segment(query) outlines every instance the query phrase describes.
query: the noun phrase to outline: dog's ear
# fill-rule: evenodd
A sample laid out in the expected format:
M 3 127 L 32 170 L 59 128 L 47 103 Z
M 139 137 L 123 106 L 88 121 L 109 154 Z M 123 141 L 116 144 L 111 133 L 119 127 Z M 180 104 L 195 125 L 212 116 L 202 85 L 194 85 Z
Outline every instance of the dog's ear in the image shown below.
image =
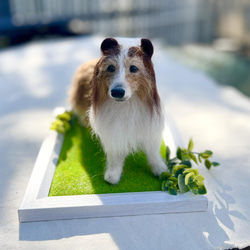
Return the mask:
M 103 55 L 114 54 L 119 54 L 120 51 L 120 47 L 117 41 L 113 38 L 107 38 L 102 42 L 101 46 L 101 50 L 103 54 Z
M 152 44 L 150 40 L 148 39 L 143 38 L 142 40 L 141 38 L 141 48 L 145 54 L 149 57 L 150 60 L 153 54 L 154 50 L 154 49 Z

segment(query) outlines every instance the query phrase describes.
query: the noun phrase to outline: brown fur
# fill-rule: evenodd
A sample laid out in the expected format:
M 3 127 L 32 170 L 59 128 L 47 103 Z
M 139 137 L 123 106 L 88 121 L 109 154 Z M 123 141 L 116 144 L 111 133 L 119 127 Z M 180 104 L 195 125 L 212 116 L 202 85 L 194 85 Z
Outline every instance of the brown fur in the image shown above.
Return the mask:
M 139 82 L 137 91 L 139 96 L 141 100 L 145 102 L 149 105 L 151 112 L 153 111 L 154 107 L 156 107 L 158 113 L 160 109 L 160 99 L 157 91 L 155 74 L 153 65 L 151 59 L 151 57 L 147 56 L 142 49 L 142 48 L 135 47 L 131 47 L 129 50 L 128 55 L 130 59 L 128 63 L 133 64 L 133 61 L 137 61 L 140 66 L 139 68 L 144 70 L 138 72 L 143 72 L 143 74 L 140 74 L 137 81 Z M 137 63 L 134 64 L 137 66 Z
M 96 114 L 97 110 L 100 106 L 108 97 L 108 88 L 112 79 L 113 75 L 113 73 L 109 72 L 107 72 L 107 67 L 111 64 L 116 65 L 114 66 L 118 67 L 117 62 L 115 59 L 116 56 L 112 55 L 114 56 L 102 56 L 96 65 L 95 70 L 93 75 L 92 88 L 92 94 L 91 103 L 93 107 Z
M 95 67 L 98 60 L 93 60 L 88 62 L 81 65 L 77 70 L 73 79 L 69 93 L 69 100 L 70 102 L 73 106 L 74 111 L 80 116 L 78 117 L 84 116 L 84 117 L 82 121 L 83 122 L 85 118 L 85 124 L 87 121 L 85 114 L 86 112 L 89 108 L 91 103 L 91 84 Z

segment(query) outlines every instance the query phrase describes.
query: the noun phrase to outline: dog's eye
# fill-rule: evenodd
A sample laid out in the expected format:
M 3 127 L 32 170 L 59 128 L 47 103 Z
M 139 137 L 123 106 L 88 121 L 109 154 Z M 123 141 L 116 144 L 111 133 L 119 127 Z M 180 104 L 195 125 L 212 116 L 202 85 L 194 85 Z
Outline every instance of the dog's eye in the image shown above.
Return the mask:
M 115 72 L 116 69 L 114 65 L 110 65 L 107 67 L 107 71 L 110 72 Z
M 131 73 L 135 73 L 139 70 L 135 65 L 131 65 L 130 67 L 130 71 Z

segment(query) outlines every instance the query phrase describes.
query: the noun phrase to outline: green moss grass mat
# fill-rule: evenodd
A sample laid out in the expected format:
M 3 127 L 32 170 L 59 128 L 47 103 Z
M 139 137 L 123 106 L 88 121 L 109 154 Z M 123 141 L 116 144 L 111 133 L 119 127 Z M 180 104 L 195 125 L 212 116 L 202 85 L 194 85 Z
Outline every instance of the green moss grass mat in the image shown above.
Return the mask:
M 141 152 L 129 155 L 126 159 L 121 180 L 118 185 L 111 185 L 104 180 L 105 156 L 99 141 L 90 134 L 90 130 L 79 125 L 78 121 L 75 117 L 73 120 L 72 128 L 66 133 L 57 166 L 51 186 L 49 196 L 77 195 L 90 194 L 116 193 L 129 192 L 154 191 L 160 191 L 162 181 L 151 173 L 150 168 L 147 162 L 145 154 Z M 166 149 L 163 145 L 161 149 L 163 155 Z

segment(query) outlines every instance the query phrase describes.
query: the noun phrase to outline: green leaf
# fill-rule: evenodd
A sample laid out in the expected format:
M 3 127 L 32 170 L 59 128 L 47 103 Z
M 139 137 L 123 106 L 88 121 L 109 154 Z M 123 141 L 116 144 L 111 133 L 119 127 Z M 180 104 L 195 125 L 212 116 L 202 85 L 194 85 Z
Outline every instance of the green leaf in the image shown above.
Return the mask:
M 180 147 L 178 147 L 177 151 L 176 155 L 177 153 L 177 158 L 180 160 L 182 160 L 182 151 Z
M 189 161 L 184 160 L 186 161 L 182 161 L 181 160 L 180 165 L 184 165 L 189 168 L 193 167 L 192 166 L 191 162 Z
M 172 181 L 168 180 L 167 179 L 165 186 L 169 188 L 174 188 L 174 183 Z
M 60 133 L 64 134 L 65 132 L 65 128 L 61 127 L 57 127 L 59 128 L 53 129 Z
M 218 162 L 212 162 L 212 164 L 215 168 L 216 167 L 220 165 Z
M 53 126 L 53 125 L 49 128 L 52 130 L 54 130 L 60 133 L 65 133 L 65 128 L 58 126 Z
M 209 155 L 212 156 L 213 152 L 210 150 L 206 150 L 204 153 Z
M 60 133 L 65 133 L 72 128 L 70 123 L 72 116 L 72 112 L 69 112 L 67 111 L 61 114 L 57 115 L 56 119 L 52 124 L 50 128 L 50 129 L 55 130 Z
M 202 162 L 201 157 L 199 153 L 198 158 L 198 160 L 201 164 Z
M 70 121 L 72 116 L 71 112 L 66 111 L 66 112 L 63 113 L 56 116 L 57 119 L 63 120 Z
M 189 155 L 192 160 L 197 164 L 198 164 L 196 156 L 192 153 L 190 151 Z
M 178 181 L 178 179 L 176 177 L 172 176 L 167 180 L 171 182 L 171 185 L 177 185 Z
M 186 169 L 184 172 L 184 174 L 191 173 L 195 174 L 194 175 L 194 176 L 198 176 L 199 175 L 199 171 L 196 169 Z
M 172 174 L 173 168 L 173 166 L 168 166 L 168 170 L 170 174 Z
M 202 185 L 198 187 L 198 194 L 203 195 L 207 193 L 206 187 L 203 185 Z
M 188 184 L 188 186 L 191 190 L 199 188 L 198 187 L 198 186 L 196 182 L 194 181 L 190 181 Z
M 167 145 L 166 150 L 166 161 L 168 162 L 170 159 L 170 154 L 171 152 L 169 147 Z
M 171 160 L 167 162 L 167 165 L 169 173 L 173 174 L 172 173 L 173 167 L 178 163 L 176 162 L 172 162 Z
M 176 171 L 174 175 L 177 179 L 179 175 L 182 175 L 185 170 L 185 168 L 181 168 L 177 170 Z
M 204 151 L 206 152 L 200 153 L 200 155 L 204 160 L 207 159 L 212 156 L 213 152 L 209 150 Z
M 57 121 L 54 121 L 51 125 L 50 129 L 55 130 L 60 133 L 65 133 L 65 129 L 63 121 L 59 120 L 55 120 Z
M 161 190 L 164 191 L 168 191 L 168 187 L 164 184 L 166 184 L 166 181 L 163 181 L 162 183 Z
M 191 138 L 188 145 L 188 151 L 192 151 L 194 146 L 193 140 Z
M 199 186 L 204 185 L 204 179 L 203 175 L 199 175 L 195 177 L 194 180 L 197 184 Z
M 186 168 L 186 165 L 181 164 L 179 165 L 175 165 L 173 169 L 172 174 L 175 174 L 177 170 L 178 171 L 179 169 L 183 169 Z
M 168 190 L 171 195 L 177 195 L 177 188 L 169 188 L 169 190 Z
M 189 153 L 192 153 L 190 152 L 186 149 L 182 149 L 182 159 L 180 160 L 185 161 L 190 161 L 191 157 L 190 159 Z
M 54 125 L 59 126 L 63 126 L 63 121 L 58 119 L 57 119 L 51 124 Z
M 206 159 L 205 161 L 205 165 L 207 169 L 210 169 L 212 164 L 209 160 Z
M 185 176 L 181 174 L 179 174 L 178 177 L 178 185 L 181 193 L 184 193 L 189 191 L 189 189 L 187 185 L 185 185 Z
M 173 160 L 169 160 L 168 165 L 169 166 L 174 167 L 177 163 L 177 161 Z
M 171 174 L 167 172 L 163 172 L 159 177 L 160 181 L 161 180 L 167 181 L 171 176 Z
M 188 185 L 190 182 L 194 177 L 194 173 L 192 172 L 191 172 L 185 175 L 185 185 Z M 185 171 L 184 172 L 185 174 Z
M 190 190 L 196 195 L 200 194 L 198 192 L 198 188 L 194 188 Z
M 210 156 L 204 153 L 202 153 L 201 152 L 200 157 L 204 159 L 204 160 L 209 158 Z

